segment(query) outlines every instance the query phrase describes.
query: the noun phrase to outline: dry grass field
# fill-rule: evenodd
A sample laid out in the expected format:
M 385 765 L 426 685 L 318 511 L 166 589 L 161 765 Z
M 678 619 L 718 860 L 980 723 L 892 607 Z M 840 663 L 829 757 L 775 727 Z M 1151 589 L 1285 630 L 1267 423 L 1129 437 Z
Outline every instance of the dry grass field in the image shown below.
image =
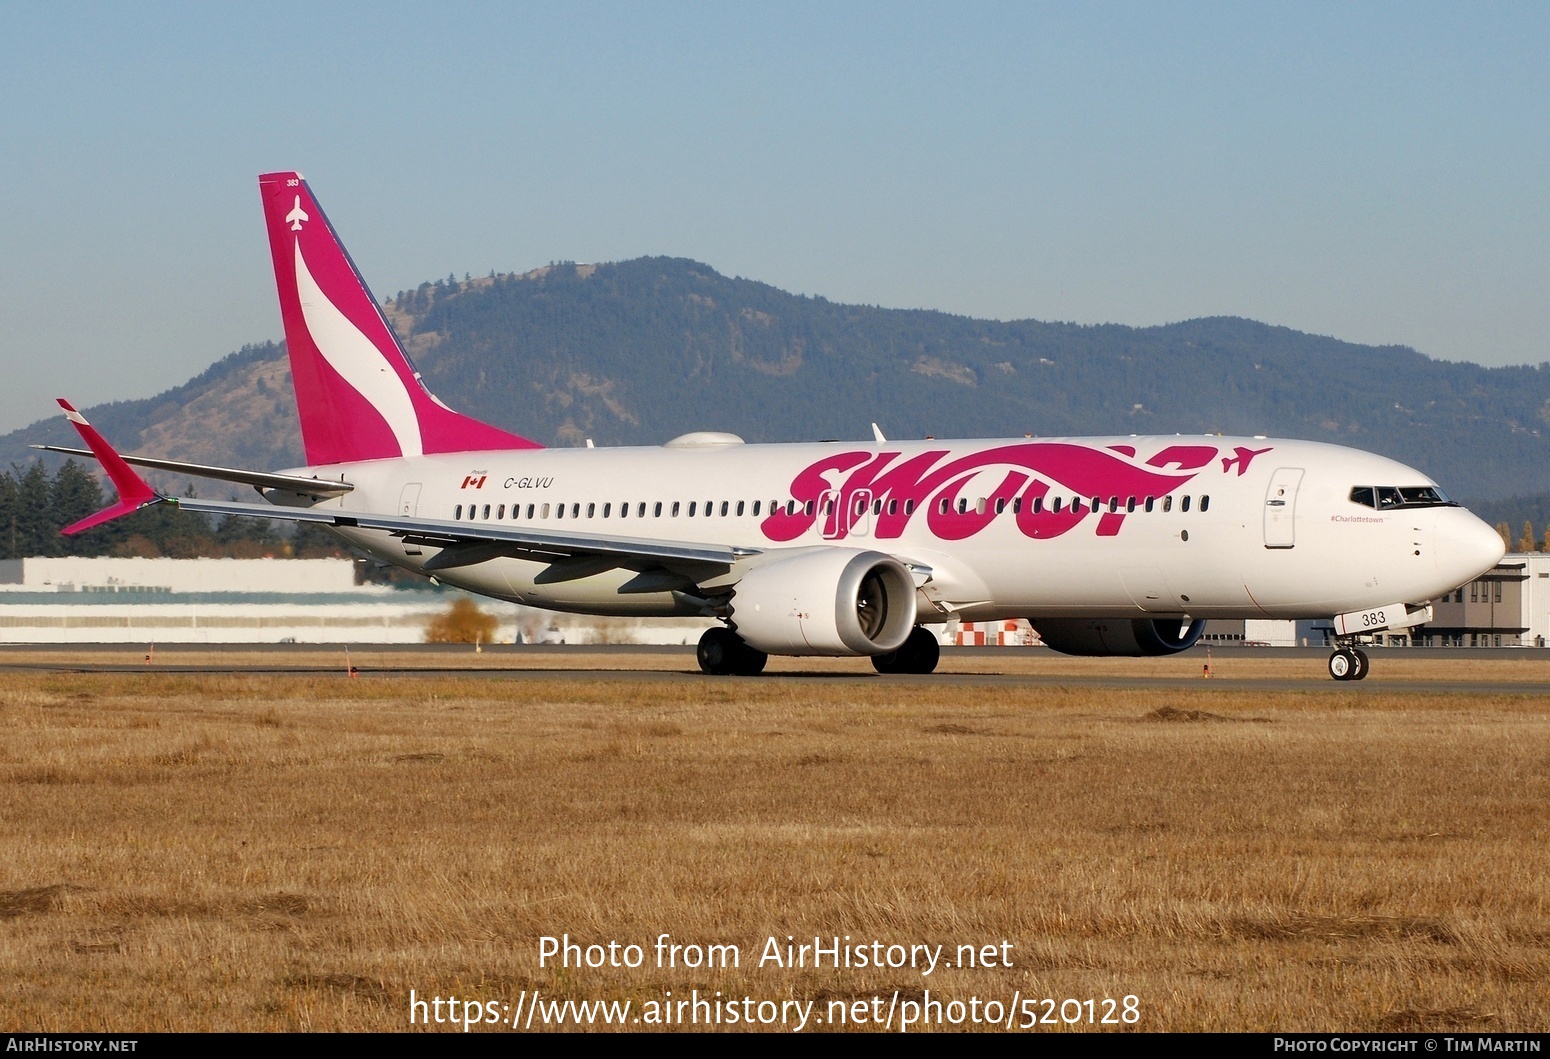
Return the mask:
M 869 679 L 848 662 L 778 666 L 834 674 L 833 680 L 393 676 L 4 672 L 0 681 L 0 1030 L 409 1030 L 410 995 L 517 1004 L 520 998 L 631 1000 L 633 1010 L 694 995 L 813 1002 L 815 1018 L 856 1002 L 997 1001 L 1136 998 L 1139 1030 L 1543 1030 L 1550 1026 L 1550 696 L 1384 693 L 1382 675 L 1413 677 L 1420 660 L 1387 666 L 1358 691 L 1245 692 L 1198 680 L 1198 664 L 1050 662 L 1075 675 L 1133 671 L 1178 676 L 1177 683 L 1126 689 Z M 759 966 L 767 937 L 945 947 L 1009 944 L 1010 967 L 918 969 Z M 640 944 L 643 967 L 539 967 L 540 938 L 564 933 L 583 944 Z M 682 945 L 738 945 L 738 968 L 657 968 L 653 945 L 661 933 Z M 617 658 L 621 667 L 686 668 L 685 657 Z M 1216 667 L 1275 668 L 1293 662 L 1241 660 Z M 1426 670 L 1426 678 L 1459 674 L 1480 662 Z M 953 663 L 960 671 L 997 667 L 977 656 Z M 1322 663 L 1301 661 L 1295 671 L 1317 683 Z M 1545 672 L 1510 664 L 1519 682 Z

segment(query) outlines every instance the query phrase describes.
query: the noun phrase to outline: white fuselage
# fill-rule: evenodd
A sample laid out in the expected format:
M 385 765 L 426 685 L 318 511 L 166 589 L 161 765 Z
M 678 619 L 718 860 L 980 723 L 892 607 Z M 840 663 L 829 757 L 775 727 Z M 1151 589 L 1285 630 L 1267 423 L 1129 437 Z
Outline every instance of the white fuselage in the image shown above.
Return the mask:
M 749 445 L 738 443 L 636 448 L 545 449 L 452 454 L 335 465 L 296 472 L 350 481 L 355 491 L 320 505 L 327 510 L 390 512 L 422 518 L 608 537 L 733 546 L 758 552 L 735 565 L 748 568 L 797 548 L 838 547 L 878 551 L 928 571 L 919 596 L 920 621 L 950 614 L 969 620 L 1021 617 L 1321 617 L 1394 602 L 1430 600 L 1487 570 L 1501 554 L 1500 537 L 1472 514 L 1454 505 L 1380 507 L 1352 501 L 1353 487 L 1430 487 L 1427 476 L 1387 458 L 1326 444 L 1257 438 L 1161 437 Z M 664 572 L 639 564 L 497 556 L 435 572 L 445 582 L 493 597 L 546 608 L 601 614 L 668 615 L 694 611 Z M 344 531 L 356 544 L 393 563 L 419 571 L 439 550 L 375 531 Z M 699 574 L 679 571 L 688 586 Z

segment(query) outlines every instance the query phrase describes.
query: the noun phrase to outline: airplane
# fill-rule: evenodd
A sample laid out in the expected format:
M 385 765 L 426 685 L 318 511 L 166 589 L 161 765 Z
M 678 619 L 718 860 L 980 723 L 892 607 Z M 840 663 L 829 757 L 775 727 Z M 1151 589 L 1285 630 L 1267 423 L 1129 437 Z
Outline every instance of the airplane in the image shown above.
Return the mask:
M 301 207 L 299 194 L 295 200 L 295 204 L 292 210 L 284 216 L 284 221 L 288 223 L 292 231 L 300 231 L 304 222 L 310 220 L 309 216 Z
M 1360 637 L 1426 622 L 1432 601 L 1493 567 L 1505 552 L 1501 537 L 1417 470 L 1368 452 L 1308 441 L 1177 435 L 890 442 L 878 428 L 867 443 L 748 444 L 733 434 L 696 430 L 654 447 L 550 448 L 455 411 L 430 393 L 301 174 L 281 171 L 259 177 L 307 465 L 280 472 L 260 472 L 120 454 L 66 401 L 59 402 L 89 448 L 55 450 L 97 457 L 119 492 L 119 502 L 62 530 L 71 535 L 154 503 L 172 503 L 186 510 L 322 524 L 378 559 L 475 593 L 523 605 L 599 615 L 718 618 L 697 644 L 704 673 L 758 675 L 770 656 L 869 656 L 879 673 L 930 674 L 940 659 L 933 623 L 1025 618 L 1055 651 L 1088 656 L 1162 656 L 1193 647 L 1207 619 L 1334 618 L 1335 644 L 1327 669 L 1336 680 L 1363 680 L 1370 668 Z M 151 488 L 133 467 L 169 470 L 253 486 L 267 503 L 226 502 L 164 495 Z

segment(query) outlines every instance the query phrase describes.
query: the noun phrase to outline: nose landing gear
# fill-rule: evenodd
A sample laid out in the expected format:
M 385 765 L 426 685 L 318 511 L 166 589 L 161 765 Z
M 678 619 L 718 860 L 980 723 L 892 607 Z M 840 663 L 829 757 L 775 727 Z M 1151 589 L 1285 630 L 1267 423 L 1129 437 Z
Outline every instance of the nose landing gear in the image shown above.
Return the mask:
M 1368 674 L 1370 667 L 1368 656 L 1362 650 L 1348 646 L 1342 646 L 1333 652 L 1328 661 L 1328 670 L 1332 678 L 1340 681 L 1365 679 Z

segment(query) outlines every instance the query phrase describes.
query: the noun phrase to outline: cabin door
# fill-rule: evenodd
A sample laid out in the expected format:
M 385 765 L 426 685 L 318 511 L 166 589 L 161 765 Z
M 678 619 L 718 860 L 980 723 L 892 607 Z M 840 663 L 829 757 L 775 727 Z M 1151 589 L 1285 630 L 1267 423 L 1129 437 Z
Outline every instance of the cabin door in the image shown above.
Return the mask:
M 1295 544 L 1295 510 L 1297 491 L 1305 470 L 1297 468 L 1279 468 L 1273 474 L 1266 494 L 1263 527 L 1265 548 L 1292 548 Z

